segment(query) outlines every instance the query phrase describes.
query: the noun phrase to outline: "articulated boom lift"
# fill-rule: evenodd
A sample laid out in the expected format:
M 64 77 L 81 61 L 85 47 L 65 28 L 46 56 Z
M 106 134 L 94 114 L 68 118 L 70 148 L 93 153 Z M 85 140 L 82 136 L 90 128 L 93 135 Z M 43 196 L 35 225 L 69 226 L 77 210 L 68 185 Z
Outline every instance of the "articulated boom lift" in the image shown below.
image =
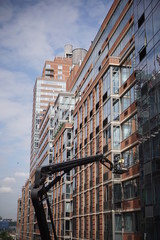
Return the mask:
M 78 166 L 86 165 L 95 162 L 99 162 L 109 169 L 111 171 L 114 173 L 118 174 L 122 174 L 128 170 L 126 168 L 122 168 L 122 166 L 117 163 L 115 165 L 102 154 L 98 154 L 100 155 L 91 156 L 83 158 L 73 160 L 56 164 L 44 166 L 37 168 L 35 174 L 35 182 L 32 188 L 31 193 L 31 197 L 35 212 L 42 240 L 51 240 L 50 232 L 48 226 L 45 213 L 44 208 L 43 202 L 46 201 L 47 203 L 49 216 L 50 218 L 54 236 L 54 239 L 57 240 L 56 232 L 55 227 L 53 222 L 53 218 L 47 193 L 57 182 L 59 182 L 62 176 L 74 168 Z M 55 174 L 59 172 L 59 175 L 56 175 L 54 179 L 50 183 L 46 183 L 46 178 Z

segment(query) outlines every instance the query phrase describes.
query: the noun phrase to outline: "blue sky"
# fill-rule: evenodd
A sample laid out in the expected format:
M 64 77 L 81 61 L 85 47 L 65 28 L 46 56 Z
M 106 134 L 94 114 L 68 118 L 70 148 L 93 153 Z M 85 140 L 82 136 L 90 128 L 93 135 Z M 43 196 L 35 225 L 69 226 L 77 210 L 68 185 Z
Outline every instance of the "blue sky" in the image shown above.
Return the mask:
M 41 75 L 45 60 L 53 60 L 55 56 L 63 56 L 64 46 L 67 43 L 72 44 L 74 48 L 79 47 L 85 48 L 88 50 L 91 42 L 94 38 L 113 1 L 114 0 L 33 0 L 0 0 L 0 215 L 4 218 L 11 218 L 16 219 L 17 205 L 17 200 L 21 195 L 21 189 L 29 175 L 30 144 L 31 132 L 32 106 L 32 99 L 33 89 L 36 78 Z

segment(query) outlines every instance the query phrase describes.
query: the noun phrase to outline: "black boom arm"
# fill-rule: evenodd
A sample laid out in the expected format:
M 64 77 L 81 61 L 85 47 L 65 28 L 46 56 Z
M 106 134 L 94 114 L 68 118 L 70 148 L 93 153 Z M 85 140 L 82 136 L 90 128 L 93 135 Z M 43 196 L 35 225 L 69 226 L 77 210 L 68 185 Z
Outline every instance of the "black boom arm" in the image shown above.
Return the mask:
M 62 176 L 74 168 L 78 166 L 86 165 L 95 162 L 99 162 L 109 169 L 111 171 L 113 171 L 113 173 L 121 174 L 127 171 L 126 169 L 121 169 L 116 166 L 114 166 L 112 162 L 106 158 L 103 154 L 98 154 L 100 155 L 91 156 L 83 158 L 73 160 L 56 164 L 39 167 L 36 169 L 35 176 L 35 182 L 32 188 L 31 193 L 31 197 L 37 219 L 37 221 L 39 228 L 42 240 L 51 240 L 50 233 L 47 222 L 43 204 L 43 201 L 46 200 L 48 208 L 48 212 L 50 217 L 52 227 L 54 236 L 54 239 L 57 240 L 57 238 L 55 228 L 53 222 L 52 212 L 50 206 L 49 200 L 48 199 L 47 192 L 58 182 L 59 182 Z M 47 177 L 56 174 L 56 173 L 60 173 L 62 175 L 55 176 L 54 180 L 47 184 L 45 183 Z

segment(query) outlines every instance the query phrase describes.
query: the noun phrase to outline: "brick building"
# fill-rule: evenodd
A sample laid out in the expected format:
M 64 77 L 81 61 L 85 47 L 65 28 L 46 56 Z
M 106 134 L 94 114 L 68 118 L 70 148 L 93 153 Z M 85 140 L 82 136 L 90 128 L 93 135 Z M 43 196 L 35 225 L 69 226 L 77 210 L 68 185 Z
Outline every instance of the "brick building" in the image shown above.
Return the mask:
M 49 118 L 48 112 L 53 106 L 52 123 L 52 138 L 48 161 L 43 158 L 40 144 L 35 154 L 40 154 L 37 158 L 40 164 L 55 163 L 102 153 L 114 163 L 120 158 L 124 158 L 124 165 L 128 168 L 128 172 L 122 175 L 114 174 L 98 163 L 76 168 L 63 178 L 53 189 L 53 193 L 49 193 L 57 235 L 59 239 L 105 239 L 110 240 L 145 239 L 152 238 L 158 240 L 159 236 L 158 226 L 160 217 L 158 184 L 160 175 L 159 170 L 159 94 L 160 49 L 158 15 L 160 7 L 159 1 L 131 0 L 115 0 L 112 5 L 87 53 L 83 55 L 85 60 L 76 62 L 70 69 L 70 73 L 66 83 L 66 93 L 59 94 L 55 101 L 50 105 L 45 113 L 41 122 L 41 141 L 43 149 L 49 145 L 44 144 L 45 135 L 42 134 Z M 31 235 L 19 239 L 40 239 L 38 228 L 32 207 L 32 215 L 35 222 Z M 33 184 L 35 165 L 31 160 L 31 181 Z

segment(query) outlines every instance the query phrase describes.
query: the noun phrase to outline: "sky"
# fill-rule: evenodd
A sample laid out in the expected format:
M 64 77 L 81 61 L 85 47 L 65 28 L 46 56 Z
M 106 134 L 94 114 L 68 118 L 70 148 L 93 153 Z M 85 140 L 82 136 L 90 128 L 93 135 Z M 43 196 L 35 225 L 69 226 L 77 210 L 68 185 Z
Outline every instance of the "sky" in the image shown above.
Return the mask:
M 3 218 L 11 218 L 16 221 L 17 209 L 17 201 L 21 194 L 21 190 L 26 181 L 29 176 L 30 148 L 31 136 L 31 130 L 33 89 L 36 78 L 42 75 L 42 70 L 46 60 L 53 60 L 55 56 L 64 56 L 64 44 L 73 44 L 73 48 L 81 47 L 88 50 L 93 39 L 98 31 L 103 20 L 112 4 L 113 0 L 22 0 L 0 0 L 0 215 Z

